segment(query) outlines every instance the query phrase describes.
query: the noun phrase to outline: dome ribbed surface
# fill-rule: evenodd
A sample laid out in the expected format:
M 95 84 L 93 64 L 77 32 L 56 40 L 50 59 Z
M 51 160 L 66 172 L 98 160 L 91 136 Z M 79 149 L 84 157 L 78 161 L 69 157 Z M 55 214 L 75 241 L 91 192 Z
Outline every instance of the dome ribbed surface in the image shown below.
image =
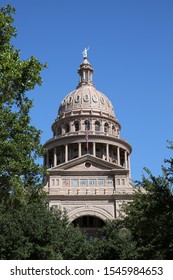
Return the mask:
M 76 110 L 80 109 L 82 110 L 86 109 L 91 110 L 98 111 L 99 114 L 100 110 L 103 113 L 111 116 L 115 118 L 115 116 L 113 106 L 109 99 L 102 93 L 99 91 L 92 85 L 85 84 L 80 86 L 75 90 L 70 93 L 65 97 L 60 106 L 58 112 L 59 116 L 67 112 Z

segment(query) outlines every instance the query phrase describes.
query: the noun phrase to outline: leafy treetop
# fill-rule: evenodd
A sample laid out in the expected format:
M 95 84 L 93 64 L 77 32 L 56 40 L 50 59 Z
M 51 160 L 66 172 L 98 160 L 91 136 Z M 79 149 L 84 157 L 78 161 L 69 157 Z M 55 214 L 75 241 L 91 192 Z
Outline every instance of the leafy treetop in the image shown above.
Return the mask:
M 15 37 L 17 33 L 15 27 L 13 26 L 15 10 L 12 6 L 8 5 L 0 8 L 0 129 L 1 133 L 0 140 L 0 200 L 13 199 L 20 201 L 30 189 L 30 194 L 37 191 L 41 188 L 40 180 L 43 176 L 44 170 L 36 161 L 42 154 L 42 147 L 40 143 L 40 131 L 30 124 L 31 119 L 29 114 L 34 102 L 28 97 L 27 92 L 34 89 L 36 85 L 41 85 L 42 81 L 40 73 L 46 66 L 45 64 L 41 64 L 33 55 L 27 60 L 20 60 L 20 50 L 15 50 L 11 42 L 12 37 Z

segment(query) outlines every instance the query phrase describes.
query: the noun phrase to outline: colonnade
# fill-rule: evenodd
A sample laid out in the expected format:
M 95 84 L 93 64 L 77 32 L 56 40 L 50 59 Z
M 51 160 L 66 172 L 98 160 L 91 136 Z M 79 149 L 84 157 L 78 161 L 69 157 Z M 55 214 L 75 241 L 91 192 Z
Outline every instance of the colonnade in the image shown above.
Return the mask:
M 108 162 L 110 162 L 128 169 L 130 169 L 130 156 L 127 150 L 124 149 L 118 146 L 112 145 L 108 143 L 103 143 L 89 142 L 88 145 L 88 150 L 86 150 L 86 143 L 84 142 L 78 142 L 80 143 L 67 144 L 55 147 L 50 150 L 48 150 L 46 155 L 45 156 L 45 164 L 49 167 L 54 167 L 62 163 L 67 162 L 75 158 L 81 157 L 82 155 L 86 154 L 90 154 L 94 156 L 102 159 Z

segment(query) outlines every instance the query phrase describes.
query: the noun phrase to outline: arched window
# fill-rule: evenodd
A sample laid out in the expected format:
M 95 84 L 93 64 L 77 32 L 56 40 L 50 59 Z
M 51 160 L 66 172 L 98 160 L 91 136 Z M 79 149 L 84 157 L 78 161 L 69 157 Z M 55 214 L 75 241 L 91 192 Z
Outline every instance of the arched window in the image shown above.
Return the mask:
M 97 120 L 95 123 L 95 131 L 100 131 L 100 124 Z
M 70 132 L 70 125 L 67 123 L 65 126 L 65 131 L 66 133 Z
M 85 124 L 85 130 L 90 130 L 90 123 L 87 119 L 84 124 Z
M 60 135 L 62 134 L 62 129 L 60 125 L 57 130 L 57 134 Z
M 72 99 L 71 95 L 68 99 L 68 104 L 71 104 L 72 103 Z
M 80 99 L 80 96 L 78 95 L 76 96 L 75 97 L 75 102 L 78 103 Z
M 87 73 L 86 71 L 85 76 L 86 81 L 88 81 L 88 71 Z
M 105 123 L 104 128 L 104 132 L 107 133 L 108 133 L 108 129 L 109 127 L 108 123 Z
M 77 121 L 74 123 L 75 127 L 75 131 L 79 131 L 80 127 L 79 122 Z

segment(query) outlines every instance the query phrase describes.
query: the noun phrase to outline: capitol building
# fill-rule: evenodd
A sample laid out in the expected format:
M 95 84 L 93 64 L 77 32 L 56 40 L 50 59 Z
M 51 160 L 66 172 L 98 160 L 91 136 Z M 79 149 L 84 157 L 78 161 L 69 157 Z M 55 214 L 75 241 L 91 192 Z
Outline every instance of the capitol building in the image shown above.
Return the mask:
M 93 82 L 93 76 L 94 70 L 87 57 L 87 50 L 85 49 L 83 53 L 83 60 L 78 69 L 79 78 L 79 82 L 75 90 L 66 95 L 59 106 L 58 114 L 52 126 L 53 137 L 44 144 L 46 151 L 44 158 L 44 163 L 47 167 L 46 189 L 50 208 L 65 210 L 68 216 L 70 222 L 79 227 L 88 234 L 89 238 L 95 235 L 99 236 L 101 232 L 106 220 L 112 220 L 121 216 L 122 212 L 122 204 L 131 202 L 134 188 L 131 182 L 130 157 L 132 149 L 128 142 L 120 137 L 121 126 L 116 117 L 112 103 L 105 94 L 97 90 Z

